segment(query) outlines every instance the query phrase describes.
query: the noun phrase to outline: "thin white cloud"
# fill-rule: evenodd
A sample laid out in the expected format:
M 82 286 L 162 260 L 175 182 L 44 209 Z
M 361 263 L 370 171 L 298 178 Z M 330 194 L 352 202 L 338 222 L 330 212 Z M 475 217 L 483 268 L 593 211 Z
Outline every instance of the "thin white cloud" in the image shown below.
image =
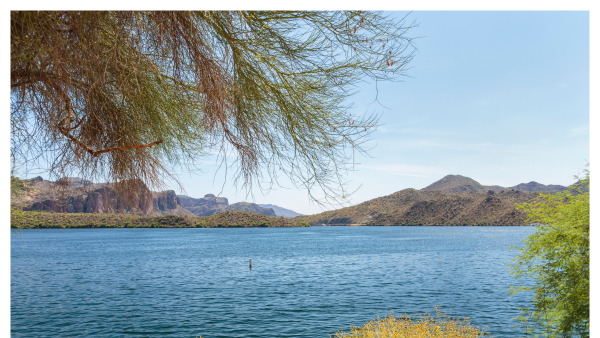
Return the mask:
M 415 174 L 406 173 L 396 172 L 391 172 L 391 174 L 398 175 L 408 176 L 419 177 L 426 178 L 430 178 L 430 176 L 421 175 Z
M 589 125 L 584 125 L 586 126 L 582 126 L 570 129 L 570 132 L 574 134 L 580 135 L 585 134 L 589 134 Z
M 403 175 L 408 176 L 429 178 L 428 174 L 431 175 L 438 175 L 446 173 L 444 170 L 436 167 L 425 166 L 421 165 L 399 164 L 382 164 L 380 165 L 369 166 L 363 165 L 359 165 L 360 168 L 375 170 L 397 175 Z
M 583 125 L 585 126 L 581 126 L 569 129 L 569 130 L 564 137 L 559 138 L 559 140 L 571 138 L 579 136 L 588 135 L 589 135 L 589 125 Z
M 380 126 L 377 130 L 383 133 L 393 133 L 404 134 L 427 135 L 451 136 L 457 136 L 464 135 L 459 133 L 441 130 L 430 129 L 418 128 L 396 128 L 392 127 Z
M 458 143 L 440 142 L 436 142 L 428 140 L 418 139 L 411 140 L 393 141 L 388 140 L 380 141 L 379 144 L 386 144 L 387 146 L 395 148 L 410 149 L 412 150 L 422 148 L 433 148 L 455 150 L 474 151 L 483 150 L 487 151 L 492 144 L 488 142 L 484 143 Z

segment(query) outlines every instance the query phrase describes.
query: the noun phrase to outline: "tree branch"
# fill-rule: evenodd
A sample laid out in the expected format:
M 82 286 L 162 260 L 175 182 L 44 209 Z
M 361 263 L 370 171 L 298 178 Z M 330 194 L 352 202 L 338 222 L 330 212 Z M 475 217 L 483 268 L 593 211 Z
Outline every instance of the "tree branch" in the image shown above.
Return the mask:
M 129 149 L 136 148 L 140 148 L 151 147 L 158 144 L 163 143 L 163 140 L 158 141 L 143 145 L 139 145 L 125 146 L 115 148 L 111 148 L 97 151 L 93 152 L 96 153 L 91 155 L 96 156 L 100 154 L 113 151 Z

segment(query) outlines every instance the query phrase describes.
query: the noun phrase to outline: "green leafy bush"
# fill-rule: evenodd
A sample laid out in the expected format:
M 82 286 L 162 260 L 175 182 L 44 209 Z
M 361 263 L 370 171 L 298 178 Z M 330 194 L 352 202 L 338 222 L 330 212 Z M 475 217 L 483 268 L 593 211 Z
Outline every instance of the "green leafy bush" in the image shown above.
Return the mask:
M 517 279 L 527 277 L 532 278 L 535 284 L 531 287 L 512 287 L 511 294 L 524 291 L 534 292 L 533 309 L 523 309 L 524 313 L 520 318 L 527 326 L 528 333 L 538 329 L 544 337 L 589 337 L 589 263 L 590 241 L 589 232 L 590 228 L 589 209 L 589 171 L 585 170 L 585 176 L 572 190 L 553 194 L 540 194 L 537 201 L 520 205 L 518 209 L 526 210 L 529 215 L 528 221 L 542 224 L 525 242 L 524 246 L 518 248 L 520 254 L 513 260 L 512 271 Z

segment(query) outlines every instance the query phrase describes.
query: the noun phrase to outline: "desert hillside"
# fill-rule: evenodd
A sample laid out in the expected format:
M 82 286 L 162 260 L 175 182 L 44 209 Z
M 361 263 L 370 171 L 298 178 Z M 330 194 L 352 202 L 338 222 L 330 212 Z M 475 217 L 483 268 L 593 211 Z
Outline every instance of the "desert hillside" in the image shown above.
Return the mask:
M 532 201 L 541 193 L 555 193 L 569 188 L 556 185 L 545 185 L 534 182 L 526 183 L 507 188 L 499 186 L 485 186 L 470 178 L 459 175 L 448 175 L 443 178 L 420 190 L 410 189 L 405 189 L 390 195 L 373 199 L 353 206 L 325 212 L 314 215 L 296 217 L 293 219 L 314 224 L 345 225 L 501 225 L 527 225 L 526 216 L 523 212 L 515 210 L 515 205 Z

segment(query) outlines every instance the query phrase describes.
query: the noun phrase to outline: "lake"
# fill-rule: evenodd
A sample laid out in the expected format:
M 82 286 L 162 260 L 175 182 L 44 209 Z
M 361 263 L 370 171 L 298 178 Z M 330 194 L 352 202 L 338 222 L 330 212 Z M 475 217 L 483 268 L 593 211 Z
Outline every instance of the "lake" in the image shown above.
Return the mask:
M 391 314 L 435 313 L 436 304 L 451 317 L 469 317 L 475 326 L 485 327 L 495 337 L 515 337 L 522 331 L 514 317 L 519 315 L 518 307 L 528 306 L 532 296 L 527 294 L 508 295 L 509 285 L 515 283 L 507 265 L 517 252 L 508 246 L 519 246 L 526 237 L 534 232 L 534 227 L 314 227 L 310 228 L 54 229 L 11 231 L 11 331 L 13 337 L 88 336 L 117 337 L 327 337 L 341 328 L 348 332 L 350 325 L 359 326 L 373 319 Z M 249 270 L 249 258 L 254 265 Z

